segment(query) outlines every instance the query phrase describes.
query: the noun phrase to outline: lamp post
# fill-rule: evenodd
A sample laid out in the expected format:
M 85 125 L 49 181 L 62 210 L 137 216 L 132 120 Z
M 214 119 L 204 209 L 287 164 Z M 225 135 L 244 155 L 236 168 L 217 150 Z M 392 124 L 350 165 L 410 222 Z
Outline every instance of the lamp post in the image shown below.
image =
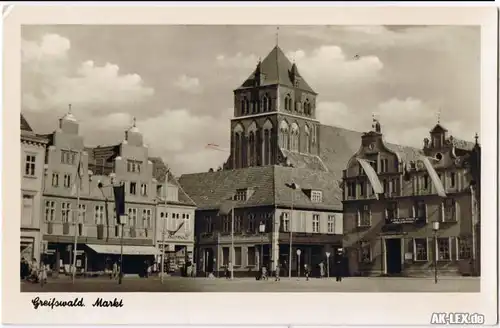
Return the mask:
M 292 275 L 292 266 L 291 268 L 292 262 L 292 250 L 293 244 L 292 240 L 293 234 L 292 235 L 293 228 L 292 230 L 293 222 L 294 206 L 295 190 L 300 189 L 299 185 L 293 182 L 285 185 L 291 189 L 291 211 L 289 225 L 288 227 L 289 231 L 289 279 L 291 279 Z
M 264 255 L 263 250 L 263 236 L 265 232 L 265 228 L 266 228 L 265 224 L 262 220 L 259 225 L 259 232 L 261 236 L 261 242 L 260 249 L 261 247 L 260 256 L 260 270 L 262 270 L 263 264 L 263 259 Z
M 166 219 L 167 219 L 164 214 L 165 213 L 161 213 L 162 223 L 162 243 L 161 250 L 162 248 L 161 261 L 161 276 L 160 278 L 161 280 L 162 285 L 164 281 L 164 275 L 165 275 L 164 271 L 165 255 L 165 231 Z
M 128 219 L 128 215 L 124 214 L 125 197 L 124 184 L 123 182 L 118 186 L 115 185 L 115 174 L 111 172 L 110 176 L 111 180 L 109 185 L 105 185 L 99 180 L 97 185 L 104 197 L 106 206 L 106 220 L 108 224 L 109 222 L 107 207 L 107 198 L 104 193 L 103 188 L 113 188 L 114 195 L 115 201 L 115 207 L 116 209 L 118 222 L 121 227 L 120 242 L 120 264 L 119 269 L 118 284 L 122 284 L 123 270 L 123 240 L 124 228 L 125 224 Z M 122 199 L 116 199 L 120 197 Z M 124 213 L 122 214 L 118 215 L 119 213 Z M 117 188 L 121 191 L 116 190 Z
M 301 250 L 299 249 L 298 248 L 296 252 L 297 254 L 298 266 L 297 275 L 298 273 L 297 279 L 301 278 L 300 277 L 300 270 L 301 266 L 300 261 Z
M 329 279 L 330 275 L 330 265 L 329 260 L 331 253 L 329 252 L 324 253 L 326 254 L 327 260 L 327 276 Z
M 435 247 L 434 252 L 434 276 L 435 284 L 437 284 L 438 280 L 438 275 L 437 262 L 438 252 L 437 237 L 437 233 L 439 229 L 439 221 L 435 221 L 432 223 L 432 227 L 434 235 L 434 243 Z

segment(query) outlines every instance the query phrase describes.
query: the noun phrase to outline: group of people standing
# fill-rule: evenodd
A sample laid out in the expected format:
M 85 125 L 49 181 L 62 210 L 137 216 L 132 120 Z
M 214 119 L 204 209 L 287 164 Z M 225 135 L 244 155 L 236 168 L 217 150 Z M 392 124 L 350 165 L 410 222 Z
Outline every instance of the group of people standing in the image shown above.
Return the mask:
M 24 258 L 21 259 L 20 268 L 21 280 L 24 281 L 24 280 L 32 282 L 37 283 L 41 281 L 45 283 L 47 280 L 47 273 L 44 262 L 42 261 L 39 266 L 36 259 L 34 257 L 30 262 Z

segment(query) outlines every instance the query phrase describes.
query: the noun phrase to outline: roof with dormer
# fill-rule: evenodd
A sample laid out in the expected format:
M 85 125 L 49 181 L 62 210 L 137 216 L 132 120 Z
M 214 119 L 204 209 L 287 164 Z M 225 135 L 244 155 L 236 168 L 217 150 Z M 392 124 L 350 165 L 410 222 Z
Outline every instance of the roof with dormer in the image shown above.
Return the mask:
M 340 181 L 336 181 L 334 176 L 330 172 L 313 170 L 302 168 L 285 167 L 275 165 L 269 166 L 251 167 L 233 170 L 226 170 L 182 175 L 179 179 L 180 184 L 197 204 L 199 209 L 206 210 L 215 210 L 233 196 L 237 190 L 252 188 L 253 192 L 249 199 L 242 201 L 237 201 L 236 207 L 240 208 L 262 206 L 291 206 L 292 202 L 291 189 L 286 185 L 294 181 L 301 189 L 296 191 L 293 206 L 297 208 L 338 211 L 342 211 L 342 195 L 339 185 Z M 313 203 L 306 193 L 307 190 L 318 190 L 323 194 L 321 203 Z
M 255 79 L 259 72 L 264 76 L 261 86 L 272 85 L 284 85 L 292 88 L 294 87 L 292 69 L 296 71 L 296 75 L 300 76 L 297 67 L 292 64 L 279 46 L 275 46 L 269 54 L 265 57 L 263 61 L 259 62 L 255 70 L 237 90 L 255 87 Z M 299 83 L 297 88 L 306 91 L 316 94 L 315 92 L 303 78 L 299 78 Z
M 166 165 L 161 157 L 150 157 L 148 158 L 153 164 L 153 177 L 160 183 L 169 183 L 174 185 L 178 187 L 178 202 L 173 202 L 169 201 L 168 203 L 174 203 L 178 205 L 192 206 L 196 206 L 195 201 L 185 192 L 183 188 L 173 174 L 169 170 L 167 165 Z
M 47 137 L 46 136 L 38 135 L 35 133 L 26 119 L 23 114 L 21 114 L 20 121 L 21 136 L 21 140 L 29 142 L 39 143 L 43 144 L 47 144 L 49 141 Z

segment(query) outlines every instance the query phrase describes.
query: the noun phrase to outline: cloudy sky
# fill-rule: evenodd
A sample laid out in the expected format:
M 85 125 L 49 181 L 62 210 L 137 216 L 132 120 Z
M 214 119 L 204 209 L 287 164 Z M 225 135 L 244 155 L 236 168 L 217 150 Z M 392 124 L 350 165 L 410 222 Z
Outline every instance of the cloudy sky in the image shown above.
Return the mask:
M 125 129 L 131 125 L 134 116 L 153 155 L 163 157 L 177 174 L 204 171 L 222 164 L 229 154 L 205 148 L 207 143 L 215 143 L 226 149 L 229 144 L 229 120 L 232 115 L 232 90 L 238 87 L 255 67 L 259 57 L 265 57 L 276 43 L 276 26 L 115 26 L 62 25 L 58 26 L 24 26 L 22 30 L 22 111 L 38 133 L 52 132 L 56 127 L 58 118 L 64 114 L 71 102 L 74 114 L 81 121 L 81 132 L 89 146 L 117 143 L 123 139 Z M 455 137 L 472 140 L 480 125 L 480 31 L 479 27 L 447 26 L 281 26 L 279 32 L 279 45 L 290 58 L 295 60 L 302 75 L 319 95 L 317 115 L 322 123 L 362 131 L 371 127 L 371 116 L 374 112 L 381 122 L 386 139 L 392 142 L 420 147 L 441 110 L 441 121 Z

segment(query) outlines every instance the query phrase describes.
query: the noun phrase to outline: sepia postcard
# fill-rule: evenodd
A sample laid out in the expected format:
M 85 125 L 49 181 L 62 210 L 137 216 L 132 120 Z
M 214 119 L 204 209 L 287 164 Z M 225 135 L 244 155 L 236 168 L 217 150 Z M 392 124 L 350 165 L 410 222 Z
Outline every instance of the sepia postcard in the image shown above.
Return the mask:
M 16 6 L 4 9 L 3 214 L 3 311 L 5 324 L 156 324 L 357 325 L 494 324 L 497 320 L 498 260 L 497 183 L 497 13 L 496 8 L 307 6 L 295 6 L 184 6 L 168 5 L 154 7 Z M 7 191 L 20 188 L 20 200 Z M 20 244 L 19 256 L 11 249 Z

